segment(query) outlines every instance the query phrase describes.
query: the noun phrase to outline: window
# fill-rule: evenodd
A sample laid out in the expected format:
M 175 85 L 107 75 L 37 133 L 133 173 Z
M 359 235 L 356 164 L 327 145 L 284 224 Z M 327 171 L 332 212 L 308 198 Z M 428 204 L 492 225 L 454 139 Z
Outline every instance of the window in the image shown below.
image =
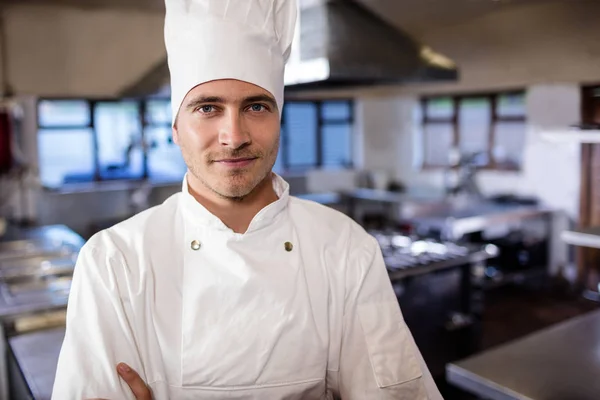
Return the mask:
M 181 180 L 187 169 L 179 148 L 172 141 L 170 100 L 162 97 L 143 100 L 42 99 L 38 103 L 38 126 L 40 174 L 43 185 L 47 187 L 58 187 L 65 183 L 148 178 L 164 181 Z M 352 132 L 353 114 L 351 101 L 335 101 L 313 102 L 286 102 L 283 112 L 280 149 L 279 156 L 274 167 L 277 172 L 302 170 L 318 167 L 350 167 L 352 163 Z
M 43 185 L 47 187 L 58 187 L 65 183 L 85 182 L 107 180 L 153 178 L 163 180 L 180 180 L 185 173 L 186 167 L 178 147 L 171 140 L 171 115 L 170 100 L 160 98 L 142 101 L 138 100 L 87 100 L 43 99 L 38 102 L 38 132 L 40 175 Z
M 99 102 L 93 103 L 94 126 L 96 138 L 98 163 L 98 174 L 101 180 L 127 179 L 140 179 L 145 176 L 144 161 L 143 140 L 140 119 L 140 103 L 132 101 L 113 101 L 109 102 Z
M 314 103 L 288 103 L 284 109 L 285 121 L 282 128 L 285 157 L 287 163 L 286 167 L 293 169 L 304 168 L 318 165 L 318 135 L 319 127 L 318 106 Z
M 278 172 L 304 170 L 311 168 L 348 168 L 352 166 L 353 102 L 345 101 L 291 101 L 286 103 L 283 111 L 280 153 L 274 169 Z
M 59 186 L 64 182 L 87 181 L 94 179 L 95 169 L 95 139 L 92 127 L 92 114 L 90 105 L 87 101 L 57 100 L 53 101 L 43 100 L 38 103 L 38 123 L 39 127 L 38 142 L 40 170 L 41 181 L 48 186 Z
M 182 179 L 187 169 L 179 148 L 173 141 L 171 124 L 172 120 L 172 113 L 170 100 L 166 99 L 155 99 L 145 102 L 144 123 L 144 134 L 148 155 L 147 161 L 148 165 L 149 176 L 153 178 L 166 181 L 171 180 L 175 181 Z
M 462 156 L 476 155 L 483 167 L 492 169 L 515 170 L 521 169 L 522 153 L 525 142 L 526 116 L 524 95 L 523 91 L 491 94 L 429 97 L 422 99 L 424 162 L 424 168 L 446 167 L 452 164 L 457 153 Z

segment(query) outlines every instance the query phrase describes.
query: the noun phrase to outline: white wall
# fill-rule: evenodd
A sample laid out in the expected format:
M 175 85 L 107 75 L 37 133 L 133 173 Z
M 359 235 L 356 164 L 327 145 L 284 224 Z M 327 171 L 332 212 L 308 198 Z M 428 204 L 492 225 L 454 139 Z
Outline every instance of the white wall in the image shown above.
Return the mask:
M 524 164 L 521 172 L 483 171 L 479 173 L 479 183 L 484 194 L 511 193 L 537 196 L 548 205 L 566 211 L 573 219 L 578 215 L 579 193 L 579 147 L 575 144 L 546 142 L 539 134 L 546 128 L 566 127 L 579 120 L 580 88 L 574 84 L 550 85 L 533 85 L 528 88 L 526 102 L 528 125 L 524 150 Z M 419 105 L 417 96 L 394 96 L 385 98 L 362 98 L 357 103 L 358 112 L 357 124 L 365 142 L 362 167 L 366 169 L 387 169 L 399 180 L 415 190 L 442 188 L 445 179 L 442 170 L 421 171 L 420 121 L 414 117 L 414 111 Z
M 421 37 L 422 41 L 455 60 L 459 64 L 461 78 L 457 84 L 446 85 L 448 90 L 485 89 L 496 87 L 516 87 L 537 84 L 568 82 L 600 82 L 600 40 L 600 27 L 597 17 L 600 13 L 600 1 L 557 1 L 516 5 L 454 26 L 438 28 L 433 27 Z M 433 86 L 425 90 L 439 90 Z
M 31 94 L 45 96 L 114 96 L 145 73 L 165 56 L 163 33 L 163 13 L 157 13 L 121 10 L 78 9 L 66 7 L 21 5 L 7 6 L 3 11 L 5 26 L 8 82 L 17 94 Z
M 574 218 L 578 215 L 580 179 L 580 145 L 573 143 L 551 143 L 540 137 L 540 133 L 549 128 L 565 128 L 580 120 L 580 107 L 581 91 L 579 85 L 537 85 L 530 88 L 527 97 L 527 108 L 530 124 L 525 152 L 524 176 L 522 180 L 520 189 L 526 192 L 536 193 L 551 206 L 564 209 Z
M 419 150 L 419 127 L 415 112 L 418 106 L 418 98 L 414 96 L 388 96 L 360 97 L 355 102 L 355 131 L 356 167 L 362 170 L 377 171 L 416 189 L 426 189 L 441 192 L 443 182 L 440 175 L 418 180 L 418 185 L 414 184 L 415 173 L 420 169 L 421 154 Z

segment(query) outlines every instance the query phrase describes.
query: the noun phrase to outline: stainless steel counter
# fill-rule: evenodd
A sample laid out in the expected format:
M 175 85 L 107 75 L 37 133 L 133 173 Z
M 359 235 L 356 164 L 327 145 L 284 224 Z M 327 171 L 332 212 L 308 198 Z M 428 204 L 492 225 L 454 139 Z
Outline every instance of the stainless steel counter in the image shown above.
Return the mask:
M 408 195 L 402 193 L 380 190 L 364 188 L 359 188 L 352 190 L 343 192 L 342 194 L 345 198 L 355 200 L 369 201 L 387 203 L 391 203 L 395 204 L 400 202 L 405 201 L 410 198 Z
M 490 203 L 475 203 L 469 205 L 454 207 L 451 206 L 437 210 L 431 210 L 430 214 L 422 217 L 418 216 L 410 219 L 412 223 L 417 225 L 422 229 L 430 229 L 439 230 L 449 240 L 458 239 L 467 234 L 481 231 L 494 226 L 516 222 L 531 218 L 550 217 L 553 211 L 549 209 L 533 206 L 505 205 Z
M 313 201 L 325 205 L 337 205 L 342 202 L 342 198 L 340 194 L 333 192 L 328 193 L 315 193 L 299 194 L 295 196 L 305 200 Z
M 85 242 L 82 238 L 64 225 L 52 225 L 27 229 L 11 228 L 0 239 L 0 263 L 1 267 L 0 282 L 0 319 L 5 322 L 15 318 L 37 313 L 58 310 L 66 306 L 69 288 L 67 276 L 71 275 L 78 251 Z M 51 284 L 45 279 L 52 276 L 57 278 Z
M 547 400 L 597 400 L 600 395 L 600 311 L 596 311 L 533 334 L 524 338 L 447 366 L 447 381 L 480 397 L 493 400 L 524 399 Z
M 57 363 L 65 332 L 64 328 L 58 328 L 56 329 L 48 330 L 30 333 L 14 337 L 9 340 L 9 344 L 15 359 L 16 363 L 22 374 L 35 400 L 50 400 L 56 372 Z
M 76 256 L 85 240 L 64 225 L 53 225 L 26 229 L 10 226 L 0 239 L 0 399 L 8 398 L 8 394 L 5 331 L 9 334 L 64 324 L 71 275 L 74 267 Z M 49 346 L 47 351 L 58 351 L 60 346 Z
M 383 204 L 386 208 L 388 217 L 398 222 L 405 223 L 418 227 L 419 231 L 432 231 L 441 232 L 444 238 L 448 240 L 459 240 L 463 235 L 482 231 L 490 227 L 508 223 L 519 222 L 525 219 L 552 216 L 553 210 L 533 205 L 524 205 L 516 203 L 501 203 L 490 200 L 473 198 L 451 198 L 435 196 L 419 196 L 368 189 L 355 189 L 357 190 L 341 193 L 343 199 L 350 204 L 351 215 L 355 217 L 359 214 L 356 209 L 358 203 L 376 203 Z
M 4 242 L 31 239 L 48 239 L 60 241 L 65 241 L 76 244 L 83 245 L 84 241 L 82 237 L 64 225 L 48 225 L 39 227 L 25 228 L 9 227 L 4 235 L 0 236 L 0 242 Z

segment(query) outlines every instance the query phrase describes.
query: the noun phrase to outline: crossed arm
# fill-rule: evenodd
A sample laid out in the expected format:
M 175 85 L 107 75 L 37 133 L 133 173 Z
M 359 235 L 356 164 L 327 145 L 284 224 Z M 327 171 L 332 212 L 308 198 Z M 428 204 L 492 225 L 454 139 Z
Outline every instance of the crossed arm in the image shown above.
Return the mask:
M 130 388 L 136 399 L 137 400 L 152 400 L 152 396 L 151 391 L 139 375 L 125 363 L 121 363 L 117 365 L 117 372 L 121 378 L 125 381 Z M 93 399 L 96 400 L 101 400 L 99 399 Z
M 123 281 L 119 275 L 124 260 L 117 255 L 108 254 L 97 247 L 88 246 L 80 255 L 75 273 L 67 314 L 67 330 L 59 362 L 53 397 L 57 400 L 67 398 L 152 400 L 152 392 L 143 380 L 147 378 L 141 356 L 136 350 L 135 333 L 130 329 L 126 314 L 117 292 L 119 283 Z M 353 276 L 347 290 L 338 370 L 327 371 L 327 381 L 334 396 L 349 400 L 370 398 L 389 399 L 442 399 L 403 319 L 385 269 L 381 254 L 373 240 L 359 256 L 350 258 L 358 265 L 349 270 L 360 278 Z M 117 358 L 121 361 L 117 368 L 114 364 Z M 121 380 L 115 378 L 115 368 Z M 350 248 L 362 247 L 358 244 Z

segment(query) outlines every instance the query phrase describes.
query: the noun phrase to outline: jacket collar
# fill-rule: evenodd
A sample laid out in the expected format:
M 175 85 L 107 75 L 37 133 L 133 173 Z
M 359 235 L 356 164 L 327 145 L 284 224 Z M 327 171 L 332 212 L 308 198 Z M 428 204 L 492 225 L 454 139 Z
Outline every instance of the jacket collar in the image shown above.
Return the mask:
M 220 219 L 210 212 L 202 205 L 190 194 L 187 179 L 188 175 L 187 172 L 183 179 L 182 188 L 182 208 L 186 221 L 210 229 L 233 232 L 230 228 L 225 225 Z M 287 207 L 289 200 L 289 184 L 279 175 L 272 173 L 272 180 L 273 188 L 279 199 L 265 207 L 255 215 L 250 224 L 246 233 L 256 231 L 272 224 L 276 217 Z

